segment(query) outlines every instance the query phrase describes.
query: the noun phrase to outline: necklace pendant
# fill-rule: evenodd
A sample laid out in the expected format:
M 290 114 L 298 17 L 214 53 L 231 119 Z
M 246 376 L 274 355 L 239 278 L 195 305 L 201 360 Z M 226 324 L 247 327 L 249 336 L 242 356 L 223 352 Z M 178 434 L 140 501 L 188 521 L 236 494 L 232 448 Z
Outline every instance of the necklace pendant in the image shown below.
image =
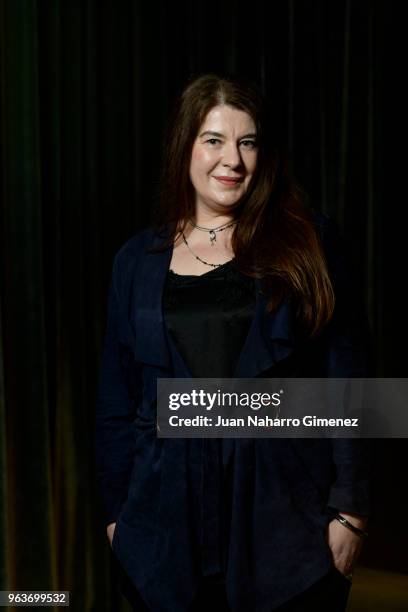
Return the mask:
M 216 234 L 214 230 L 211 230 L 209 233 L 210 238 L 211 246 L 214 246 L 214 242 L 216 241 Z

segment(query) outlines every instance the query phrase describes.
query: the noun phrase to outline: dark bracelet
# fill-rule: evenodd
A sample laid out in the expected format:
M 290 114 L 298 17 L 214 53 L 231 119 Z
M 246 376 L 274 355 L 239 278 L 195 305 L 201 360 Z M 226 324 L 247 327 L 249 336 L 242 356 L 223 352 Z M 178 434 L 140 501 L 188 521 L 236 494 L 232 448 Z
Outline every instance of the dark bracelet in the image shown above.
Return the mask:
M 364 539 L 368 537 L 368 533 L 358 528 L 350 523 L 346 518 L 341 515 L 337 513 L 335 516 L 336 519 L 346 527 Z

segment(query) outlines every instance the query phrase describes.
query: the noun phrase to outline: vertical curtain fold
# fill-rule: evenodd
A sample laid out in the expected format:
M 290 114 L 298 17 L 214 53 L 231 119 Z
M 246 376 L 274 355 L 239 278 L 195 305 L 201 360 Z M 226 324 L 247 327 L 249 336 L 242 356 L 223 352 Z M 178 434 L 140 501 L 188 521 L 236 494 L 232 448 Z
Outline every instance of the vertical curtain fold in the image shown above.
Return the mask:
M 4 39 L 2 49 L 4 53 L 1 63 L 3 71 L 2 124 L 5 146 L 2 154 L 4 183 L 2 216 L 5 226 L 3 233 L 4 279 L 2 302 L 2 326 L 7 334 L 2 343 L 3 360 L 5 371 L 5 412 L 3 425 L 6 429 L 6 441 L 7 485 L 2 510 L 7 512 L 7 531 L 1 535 L 6 540 L 8 589 L 36 589 L 40 583 L 44 589 L 52 589 L 55 583 L 55 550 L 51 477 L 48 384 L 44 290 L 44 262 L 41 197 L 41 137 L 39 119 L 39 97 L 38 28 L 36 2 L 19 0 L 5 3 L 2 14 Z

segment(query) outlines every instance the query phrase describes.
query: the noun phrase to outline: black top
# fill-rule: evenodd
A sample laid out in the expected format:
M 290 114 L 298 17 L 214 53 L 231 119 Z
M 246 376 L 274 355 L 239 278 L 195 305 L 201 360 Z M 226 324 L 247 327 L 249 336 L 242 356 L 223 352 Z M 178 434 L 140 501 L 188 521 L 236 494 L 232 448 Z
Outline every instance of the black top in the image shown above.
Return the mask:
M 193 377 L 233 377 L 234 369 L 247 336 L 255 311 L 256 300 L 254 280 L 240 273 L 234 266 L 234 259 L 201 275 L 179 275 L 170 270 L 167 274 L 163 297 L 164 316 L 167 328 L 191 372 Z M 202 443 L 202 460 L 207 469 L 202 469 L 201 504 L 203 514 L 201 524 L 201 556 L 202 572 L 206 579 L 215 582 L 225 582 L 226 561 L 222 552 L 228 549 L 232 489 L 231 476 L 227 467 L 222 465 L 223 450 L 223 439 L 204 439 Z M 211 522 L 211 530 L 206 529 L 205 517 L 215 510 L 216 519 Z M 207 472 L 212 476 L 208 479 L 203 475 Z
M 255 310 L 255 297 L 254 280 L 240 273 L 234 266 L 234 260 L 230 260 L 221 266 L 213 269 L 202 275 L 179 275 L 170 270 L 167 275 L 163 297 L 164 315 L 167 328 L 191 372 L 193 377 L 232 377 L 241 350 L 244 344 Z

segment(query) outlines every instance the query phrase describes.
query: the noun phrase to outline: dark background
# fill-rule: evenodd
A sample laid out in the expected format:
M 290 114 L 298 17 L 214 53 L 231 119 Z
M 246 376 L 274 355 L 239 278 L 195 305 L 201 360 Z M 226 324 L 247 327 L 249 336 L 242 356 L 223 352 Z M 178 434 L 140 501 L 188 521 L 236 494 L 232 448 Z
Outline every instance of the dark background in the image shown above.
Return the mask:
M 314 207 L 331 215 L 339 226 L 365 301 L 374 344 L 376 377 L 406 377 L 406 305 L 404 293 L 406 239 L 402 124 L 406 109 L 401 97 L 404 75 L 405 35 L 398 2 L 366 0 L 197 1 L 188 3 L 151 1 L 0 0 L 0 300 L 0 589 L 70 589 L 74 610 L 108 610 L 112 600 L 119 610 L 118 595 L 110 583 L 111 560 L 97 501 L 93 468 L 92 435 L 97 379 L 106 319 L 107 291 L 114 254 L 129 237 L 147 224 L 157 195 L 162 136 L 172 101 L 191 75 L 220 70 L 236 71 L 257 81 L 269 98 L 281 138 L 290 155 L 296 177 L 305 188 Z M 406 517 L 402 500 L 402 476 L 405 471 L 406 439 L 377 440 L 374 501 L 375 511 L 360 562 L 366 566 L 408 573 Z

